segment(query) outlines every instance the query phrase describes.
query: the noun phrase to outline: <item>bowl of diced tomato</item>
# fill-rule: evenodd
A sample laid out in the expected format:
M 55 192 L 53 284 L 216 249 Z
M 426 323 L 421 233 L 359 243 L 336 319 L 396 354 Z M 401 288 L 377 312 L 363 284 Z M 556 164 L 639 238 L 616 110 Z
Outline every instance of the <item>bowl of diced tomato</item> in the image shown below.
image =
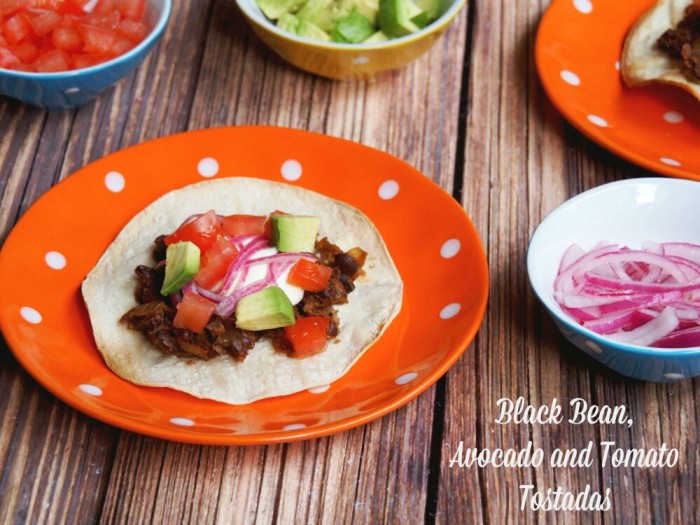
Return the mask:
M 146 57 L 163 32 L 171 12 L 172 0 L 0 0 L 0 95 L 4 95 L 47 109 L 66 109 L 83 105 L 111 86 L 139 65 Z

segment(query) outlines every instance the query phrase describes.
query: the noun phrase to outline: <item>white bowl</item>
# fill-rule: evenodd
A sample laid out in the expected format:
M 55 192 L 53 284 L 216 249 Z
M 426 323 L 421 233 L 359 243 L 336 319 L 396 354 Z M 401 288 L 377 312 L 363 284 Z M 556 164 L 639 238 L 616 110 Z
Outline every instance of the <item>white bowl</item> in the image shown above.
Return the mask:
M 556 209 L 543 220 L 532 236 L 527 255 L 527 270 L 533 290 L 550 313 L 565 337 L 589 355 L 624 375 L 645 380 L 667 382 L 700 375 L 700 347 L 685 349 L 664 349 L 636 346 L 613 341 L 581 326 L 560 308 L 554 297 L 553 285 L 563 253 L 574 242 L 587 251 L 601 240 L 640 249 L 645 241 L 663 242 L 682 241 L 700 244 L 700 182 L 667 178 L 641 178 L 610 183 L 587 191 L 569 200 Z

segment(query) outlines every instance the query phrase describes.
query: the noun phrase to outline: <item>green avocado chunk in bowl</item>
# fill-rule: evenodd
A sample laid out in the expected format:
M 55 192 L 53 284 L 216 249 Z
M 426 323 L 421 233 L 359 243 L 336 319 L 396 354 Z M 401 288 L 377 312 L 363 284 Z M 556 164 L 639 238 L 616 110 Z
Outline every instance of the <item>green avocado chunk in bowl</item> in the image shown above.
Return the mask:
M 438 18 L 442 12 L 440 0 L 257 0 L 257 4 L 265 16 L 276 24 L 278 28 L 301 37 L 322 41 L 351 44 L 368 43 L 377 43 L 416 33 Z

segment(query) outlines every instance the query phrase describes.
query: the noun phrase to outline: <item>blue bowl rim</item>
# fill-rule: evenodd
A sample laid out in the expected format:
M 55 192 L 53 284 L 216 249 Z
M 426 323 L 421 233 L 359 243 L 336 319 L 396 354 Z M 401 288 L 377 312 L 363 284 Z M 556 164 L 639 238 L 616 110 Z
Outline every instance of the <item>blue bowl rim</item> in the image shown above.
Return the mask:
M 592 188 L 565 201 L 545 216 L 532 234 L 527 250 L 526 263 L 528 278 L 532 290 L 552 317 L 573 331 L 581 334 L 601 345 L 615 348 L 619 351 L 642 355 L 646 357 L 665 358 L 684 358 L 700 356 L 700 347 L 676 348 L 659 348 L 627 344 L 609 339 L 578 324 L 571 318 L 549 307 L 542 295 L 532 281 L 531 274 L 531 250 L 540 227 L 547 222 L 554 221 L 560 212 L 573 206 L 597 193 L 609 190 L 614 187 L 647 183 L 658 183 L 667 184 L 696 185 L 700 183 L 691 180 L 659 177 L 647 177 L 643 178 L 627 179 L 608 183 Z
M 12 78 L 30 80 L 44 80 L 71 79 L 93 73 L 97 73 L 133 59 L 160 37 L 164 30 L 170 17 L 172 9 L 172 0 L 162 0 L 164 8 L 154 27 L 140 43 L 129 51 L 110 60 L 87 68 L 47 73 L 26 72 L 0 68 L 0 76 L 4 76 Z

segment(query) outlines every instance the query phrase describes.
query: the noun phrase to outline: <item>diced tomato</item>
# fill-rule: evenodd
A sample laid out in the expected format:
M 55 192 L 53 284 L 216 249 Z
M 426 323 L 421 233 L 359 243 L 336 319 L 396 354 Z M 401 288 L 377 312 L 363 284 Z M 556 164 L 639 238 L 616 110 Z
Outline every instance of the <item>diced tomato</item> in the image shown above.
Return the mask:
M 212 246 L 222 232 L 221 224 L 221 220 L 213 210 L 211 210 L 183 225 L 174 232 L 165 238 L 165 244 L 168 245 L 182 241 L 188 241 L 192 242 L 198 246 L 202 252 L 206 252 L 206 250 Z
M 93 13 L 105 15 L 115 11 L 116 9 L 116 5 L 115 0 L 99 0 L 92 11 Z
M 118 11 L 114 11 L 111 13 L 103 15 L 94 13 L 83 16 L 83 22 L 88 25 L 99 27 L 106 29 L 115 30 L 118 26 L 121 20 L 121 16 Z
M 293 357 L 307 357 L 322 352 L 326 347 L 329 339 L 328 332 L 330 321 L 329 317 L 314 316 L 297 318 L 295 324 L 284 328 L 284 332 L 286 337 L 291 344 L 294 350 Z
M 113 30 L 97 26 L 82 24 L 77 28 L 83 40 L 84 44 L 83 48 L 86 53 L 97 53 L 104 54 L 109 53 L 117 37 L 116 33 Z
M 117 36 L 110 50 L 110 53 L 115 56 L 118 56 L 124 54 L 134 48 L 134 42 L 127 38 L 119 36 Z
M 146 35 L 147 30 L 145 24 L 129 19 L 123 19 L 116 28 L 117 33 L 135 43 L 139 43 Z
M 64 71 L 69 68 L 69 60 L 65 52 L 59 49 L 55 49 L 44 53 L 37 58 L 32 64 L 37 72 L 53 72 Z
M 60 14 L 63 15 L 84 15 L 85 13 L 83 6 L 91 0 L 65 0 L 58 3 L 60 4 L 54 9 Z
M 323 290 L 327 285 L 333 270 L 329 267 L 307 259 L 301 258 L 290 270 L 287 278 L 287 282 L 292 285 L 297 286 L 307 291 L 315 292 Z
M 113 58 L 113 56 L 104 54 L 91 54 L 75 53 L 70 56 L 70 62 L 73 69 L 81 69 L 95 66 Z
M 4 47 L 0 47 L 0 68 L 4 68 L 9 69 L 20 63 L 20 60 L 16 57 L 14 53 L 8 49 Z
M 35 72 L 35 68 L 30 64 L 18 63 L 17 63 L 9 68 L 16 71 L 31 72 Z
M 77 29 L 78 25 L 82 22 L 83 18 L 79 16 L 71 14 L 67 14 L 63 16 L 60 23 L 58 27 L 69 27 Z
M 52 32 L 51 41 L 55 48 L 67 51 L 78 51 L 82 46 L 82 39 L 78 30 L 74 27 L 59 26 Z
M 239 252 L 237 248 L 229 241 L 224 237 L 219 237 L 209 249 L 201 256 L 200 263 L 200 268 L 194 279 L 197 284 L 207 289 L 212 290 L 224 277 L 228 269 L 236 258 Z
M 233 237 L 241 235 L 257 234 L 261 234 L 269 237 L 269 226 L 267 216 L 245 215 L 231 215 L 223 217 L 223 229 L 225 233 Z
M 0 0 L 0 17 L 5 17 L 29 7 L 31 7 L 31 0 Z
M 178 306 L 177 312 L 173 321 L 175 327 L 187 329 L 195 333 L 201 333 L 205 328 L 214 312 L 216 303 L 195 293 L 189 292 L 184 292 L 182 300 Z
M 29 18 L 29 22 L 35 35 L 40 37 L 49 34 L 58 26 L 61 21 L 61 15 L 60 15 L 54 11 L 48 10 L 42 10 L 38 11 L 33 11 L 33 13 Z
M 14 54 L 21 62 L 25 64 L 29 64 L 33 62 L 39 56 L 40 52 L 38 48 L 32 41 L 28 40 L 24 40 L 17 45 L 12 50 Z
M 20 12 L 5 20 L 1 25 L 2 33 L 9 44 L 16 45 L 26 38 L 31 33 L 31 26 L 26 12 Z
M 141 20 L 145 7 L 145 0 L 116 0 L 116 8 L 124 18 L 129 18 L 133 20 Z

